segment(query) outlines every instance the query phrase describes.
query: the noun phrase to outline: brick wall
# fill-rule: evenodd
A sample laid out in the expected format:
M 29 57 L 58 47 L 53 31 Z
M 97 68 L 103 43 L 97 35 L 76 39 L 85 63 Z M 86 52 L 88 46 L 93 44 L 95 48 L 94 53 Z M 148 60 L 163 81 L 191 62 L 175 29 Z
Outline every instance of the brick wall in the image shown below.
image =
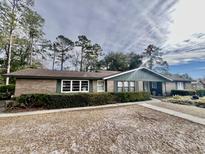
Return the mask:
M 107 92 L 114 92 L 114 81 L 112 80 L 107 80 Z
M 93 85 L 92 90 L 93 91 L 90 91 L 96 93 L 97 91 L 97 80 L 93 80 L 92 83 L 92 87 Z
M 191 82 L 186 82 L 185 85 L 185 89 L 192 89 L 192 87 Z
M 22 94 L 39 93 L 56 93 L 56 82 L 58 81 L 54 80 L 48 80 L 32 79 L 16 79 L 16 83 L 15 96 L 20 96 Z
M 176 88 L 176 83 L 174 82 L 166 82 L 166 91 L 169 95 L 171 92 L 171 90 L 175 90 Z

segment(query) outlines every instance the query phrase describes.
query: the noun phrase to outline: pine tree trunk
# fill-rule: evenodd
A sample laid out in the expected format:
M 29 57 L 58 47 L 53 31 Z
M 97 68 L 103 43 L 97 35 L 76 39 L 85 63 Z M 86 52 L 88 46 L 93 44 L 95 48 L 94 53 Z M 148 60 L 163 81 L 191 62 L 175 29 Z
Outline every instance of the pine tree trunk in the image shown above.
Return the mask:
M 62 50 L 61 61 L 61 72 L 63 70 L 63 66 L 64 58 L 64 52 Z
M 54 48 L 54 55 L 53 59 L 52 70 L 56 69 L 55 68 L 55 64 L 56 52 Z
M 32 59 L 33 55 L 32 57 L 33 51 L 33 38 L 31 38 L 30 49 L 29 53 L 30 51 L 29 55 L 30 53 L 29 58 L 29 64 L 30 66 L 34 63 L 32 63 Z

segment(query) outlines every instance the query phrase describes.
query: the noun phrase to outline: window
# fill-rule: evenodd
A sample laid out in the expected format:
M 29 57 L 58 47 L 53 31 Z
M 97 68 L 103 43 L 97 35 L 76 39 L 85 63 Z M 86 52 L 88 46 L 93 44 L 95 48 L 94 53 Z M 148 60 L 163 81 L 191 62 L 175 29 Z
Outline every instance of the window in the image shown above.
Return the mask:
M 85 80 L 62 80 L 61 87 L 62 87 L 61 91 L 62 93 L 77 92 L 88 92 L 89 90 L 89 81 Z
M 64 81 L 63 84 L 63 88 L 62 86 L 63 91 L 67 92 L 71 91 L 71 81 Z
M 184 83 L 182 82 L 177 82 L 177 90 L 184 90 Z
M 157 82 L 152 82 L 152 87 L 153 89 L 157 89 Z
M 102 80 L 98 80 L 97 83 L 97 92 L 104 92 L 105 91 L 104 86 L 104 81 Z
M 119 81 L 117 83 L 117 92 L 123 92 L 123 82 Z
M 129 92 L 129 84 L 126 80 L 124 83 L 124 92 Z
M 81 81 L 81 91 L 88 91 L 88 85 L 89 85 L 88 81 Z
M 130 83 L 129 87 L 130 85 L 129 90 L 130 92 L 134 92 L 135 90 L 135 82 L 130 82 Z
M 80 81 L 72 81 L 72 91 L 80 91 Z
M 133 81 L 118 81 L 117 84 L 117 92 L 134 92 L 135 90 L 135 82 Z

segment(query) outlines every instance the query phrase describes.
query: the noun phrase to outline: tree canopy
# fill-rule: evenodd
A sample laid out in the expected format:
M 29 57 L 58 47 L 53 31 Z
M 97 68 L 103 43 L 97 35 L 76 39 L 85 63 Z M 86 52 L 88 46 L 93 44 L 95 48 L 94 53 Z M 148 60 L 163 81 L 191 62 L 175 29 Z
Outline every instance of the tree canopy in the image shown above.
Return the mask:
M 160 72 L 167 72 L 168 70 L 168 65 L 167 61 L 164 61 L 162 57 L 163 53 L 162 53 L 160 48 L 159 48 L 154 45 L 150 44 L 145 50 L 145 52 L 143 52 L 143 62 L 142 66 L 146 67 L 152 70 L 154 70 Z
M 129 53 L 117 52 L 112 52 L 108 53 L 100 63 L 101 63 L 101 68 L 108 69 L 106 70 L 119 71 L 124 71 L 136 68 L 140 66 L 141 62 L 141 56 L 133 52 Z
M 43 30 L 44 25 L 46 21 L 43 18 L 34 8 L 35 0 L 2 0 L 0 3 L 0 54 L 2 55 L 0 58 L 0 74 L 7 73 L 29 67 L 35 68 L 44 67 L 61 70 L 90 71 L 96 71 L 100 69 L 104 70 L 119 71 L 124 71 L 136 68 L 142 66 L 159 71 L 167 70 L 168 66 L 167 62 L 163 60 L 161 50 L 154 45 L 149 45 L 143 54 L 141 55 L 136 52 L 109 52 L 107 51 L 103 53 L 103 49 L 99 43 L 91 41 L 87 36 L 83 35 L 76 36 L 76 40 L 64 35 L 58 35 L 54 41 L 48 40 L 45 37 Z M 6 79 L 6 84 L 9 84 L 9 78 Z

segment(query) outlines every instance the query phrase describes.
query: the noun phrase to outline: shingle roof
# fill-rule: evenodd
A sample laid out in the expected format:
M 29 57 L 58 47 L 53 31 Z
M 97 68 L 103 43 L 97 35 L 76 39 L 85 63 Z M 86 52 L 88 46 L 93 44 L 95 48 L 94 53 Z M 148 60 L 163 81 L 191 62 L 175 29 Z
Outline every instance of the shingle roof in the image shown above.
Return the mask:
M 187 79 L 179 75 L 173 74 L 165 74 L 163 75 L 173 80 L 174 81 L 184 81 L 191 82 L 191 80 L 189 79 Z
M 76 78 L 93 79 L 101 79 L 105 77 L 119 73 L 118 71 L 106 71 L 90 72 L 86 72 L 68 71 L 60 71 L 54 70 L 56 71 L 45 69 L 26 69 L 24 70 L 23 70 L 7 74 L 4 75 L 4 76 L 20 78 L 51 78 L 55 79 L 70 78 Z

